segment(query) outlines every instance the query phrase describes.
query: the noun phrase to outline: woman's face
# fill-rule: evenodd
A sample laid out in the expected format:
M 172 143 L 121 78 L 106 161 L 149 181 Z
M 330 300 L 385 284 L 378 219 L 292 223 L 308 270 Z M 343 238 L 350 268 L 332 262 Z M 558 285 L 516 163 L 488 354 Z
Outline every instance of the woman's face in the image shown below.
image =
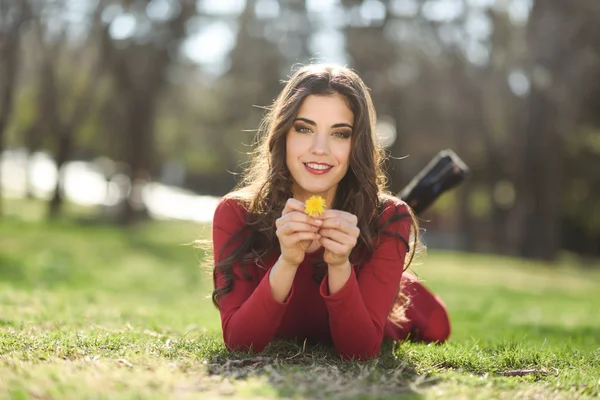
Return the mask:
M 286 137 L 286 164 L 291 174 L 293 181 L 292 187 L 294 198 L 304 201 L 313 194 L 322 195 L 330 206 L 333 202 L 337 186 L 348 170 L 351 147 L 351 138 L 353 131 L 354 116 L 342 96 L 336 94 L 323 96 L 311 95 L 305 98 L 297 114 L 292 127 Z

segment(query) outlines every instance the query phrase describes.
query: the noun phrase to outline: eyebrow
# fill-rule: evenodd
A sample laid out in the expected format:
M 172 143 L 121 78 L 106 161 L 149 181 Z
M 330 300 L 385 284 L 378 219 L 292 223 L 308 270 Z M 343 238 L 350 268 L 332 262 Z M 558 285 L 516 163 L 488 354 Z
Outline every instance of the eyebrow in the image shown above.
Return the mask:
M 300 117 L 294 120 L 294 122 L 297 121 L 302 121 L 310 125 L 314 126 L 318 125 L 315 122 L 309 119 Z M 353 129 L 353 127 L 351 124 L 345 123 L 338 123 L 333 125 L 330 127 L 334 128 L 349 127 L 347 128 Z

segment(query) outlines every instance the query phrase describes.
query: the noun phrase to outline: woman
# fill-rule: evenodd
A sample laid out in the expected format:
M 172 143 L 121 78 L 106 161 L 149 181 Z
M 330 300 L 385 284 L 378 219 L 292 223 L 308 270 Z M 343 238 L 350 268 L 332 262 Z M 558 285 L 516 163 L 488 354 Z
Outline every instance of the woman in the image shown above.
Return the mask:
M 417 223 L 409 207 L 397 198 L 384 194 L 384 178 L 381 167 L 382 151 L 375 138 L 376 115 L 368 89 L 357 74 L 344 66 L 310 65 L 297 70 L 274 103 L 260 126 L 255 156 L 239 189 L 221 199 L 213 219 L 214 283 L 213 301 L 220 311 L 224 339 L 227 349 L 260 352 L 275 338 L 292 338 L 314 342 L 332 342 L 342 358 L 368 359 L 378 355 L 383 338 L 395 340 L 445 341 L 451 332 L 445 305 L 413 277 L 403 272 L 412 259 L 418 242 Z M 322 215 L 306 215 L 306 201 L 313 195 L 321 196 L 327 206 Z

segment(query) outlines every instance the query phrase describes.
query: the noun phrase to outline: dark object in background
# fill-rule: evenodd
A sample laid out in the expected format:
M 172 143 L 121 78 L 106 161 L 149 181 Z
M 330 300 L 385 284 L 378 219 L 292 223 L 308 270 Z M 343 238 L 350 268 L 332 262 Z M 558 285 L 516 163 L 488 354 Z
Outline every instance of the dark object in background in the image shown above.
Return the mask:
M 418 215 L 428 208 L 441 194 L 455 187 L 463 181 L 469 173 L 469 169 L 463 161 L 450 149 L 446 149 L 439 152 L 427 165 L 397 196 L 408 204 L 413 210 Z

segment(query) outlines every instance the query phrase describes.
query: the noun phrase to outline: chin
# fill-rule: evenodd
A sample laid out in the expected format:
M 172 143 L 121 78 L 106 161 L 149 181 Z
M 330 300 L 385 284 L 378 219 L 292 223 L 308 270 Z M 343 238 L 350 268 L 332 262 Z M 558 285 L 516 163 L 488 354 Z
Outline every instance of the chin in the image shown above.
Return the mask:
M 300 185 L 301 188 L 305 191 L 309 193 L 316 194 L 321 194 L 326 193 L 331 190 L 332 190 L 335 185 L 324 186 L 306 185 Z
M 327 191 L 327 189 L 320 187 L 316 187 L 312 185 L 299 185 L 299 186 L 302 190 L 307 192 L 316 194 L 317 193 L 322 193 L 326 191 Z
M 326 194 L 329 190 L 330 189 L 314 188 L 306 188 L 305 191 L 312 194 L 317 194 L 321 195 Z

